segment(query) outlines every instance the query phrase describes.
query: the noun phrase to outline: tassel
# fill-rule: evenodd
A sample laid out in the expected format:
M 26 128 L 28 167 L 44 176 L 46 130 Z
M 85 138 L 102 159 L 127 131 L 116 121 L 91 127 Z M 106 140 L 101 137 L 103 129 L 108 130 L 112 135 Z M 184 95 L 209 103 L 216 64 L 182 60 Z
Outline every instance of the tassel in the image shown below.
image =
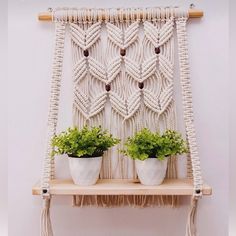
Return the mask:
M 50 216 L 50 200 L 48 197 L 47 199 L 43 199 L 43 208 L 41 214 L 41 223 L 40 228 L 41 232 L 40 235 L 43 236 L 53 236 L 52 226 Z
M 188 217 L 186 231 L 186 236 L 197 236 L 196 231 L 196 218 L 198 202 L 198 198 L 197 198 L 193 196 L 191 200 L 191 206 L 190 211 Z

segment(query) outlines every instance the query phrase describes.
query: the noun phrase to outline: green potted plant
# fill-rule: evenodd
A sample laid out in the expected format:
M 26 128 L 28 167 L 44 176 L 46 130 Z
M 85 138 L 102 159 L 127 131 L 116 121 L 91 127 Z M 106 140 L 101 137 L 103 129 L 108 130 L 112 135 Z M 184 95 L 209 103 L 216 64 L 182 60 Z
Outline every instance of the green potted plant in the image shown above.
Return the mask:
M 96 183 L 98 179 L 101 167 L 103 153 L 111 147 L 119 143 L 119 140 L 115 138 L 105 130 L 105 131 L 100 127 L 91 127 L 85 126 L 80 130 L 77 128 L 68 128 L 67 131 L 62 132 L 52 138 L 52 142 L 53 150 L 52 155 L 63 154 L 67 154 L 69 158 L 69 165 L 72 178 L 75 184 L 84 186 L 88 185 L 92 185 Z
M 145 128 L 140 131 L 136 133 L 133 137 L 129 137 L 125 143 L 125 148 L 123 151 L 126 155 L 135 160 L 135 164 L 137 172 L 139 178 L 141 183 L 145 185 L 158 185 L 162 183 L 165 177 L 166 173 L 168 158 L 173 155 L 182 154 L 188 152 L 186 141 L 184 141 L 180 133 L 172 130 L 168 130 L 161 134 L 157 132 L 153 133 L 149 129 Z

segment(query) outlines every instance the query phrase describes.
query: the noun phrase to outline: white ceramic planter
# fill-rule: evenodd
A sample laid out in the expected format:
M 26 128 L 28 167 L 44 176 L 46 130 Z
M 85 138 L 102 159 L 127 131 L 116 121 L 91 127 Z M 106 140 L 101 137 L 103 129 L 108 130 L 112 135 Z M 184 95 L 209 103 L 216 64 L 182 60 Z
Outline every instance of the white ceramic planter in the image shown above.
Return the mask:
M 156 158 L 149 158 L 143 161 L 139 160 L 135 160 L 135 164 L 137 173 L 140 181 L 143 185 L 160 185 L 163 181 L 165 177 L 167 168 L 167 164 L 168 160 L 166 157 L 163 161 L 162 159 L 161 161 Z
M 102 162 L 102 157 L 85 158 L 69 157 L 69 162 L 70 172 L 73 180 L 76 185 L 86 186 L 95 184 L 97 181 L 98 180 Z

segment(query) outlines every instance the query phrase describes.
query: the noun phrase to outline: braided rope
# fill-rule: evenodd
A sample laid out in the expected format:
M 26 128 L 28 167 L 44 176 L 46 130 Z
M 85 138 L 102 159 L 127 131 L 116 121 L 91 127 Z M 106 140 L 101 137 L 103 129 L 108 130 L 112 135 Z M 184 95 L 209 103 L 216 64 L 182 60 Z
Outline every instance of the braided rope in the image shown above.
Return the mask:
M 43 197 L 49 197 L 50 191 L 49 181 L 54 178 L 55 172 L 54 159 L 51 155 L 52 149 L 51 143 L 51 139 L 56 133 L 56 129 L 58 116 L 59 102 L 60 88 L 62 72 L 63 57 L 64 51 L 65 29 L 65 23 L 61 22 L 57 22 L 55 30 L 55 45 L 53 63 L 52 74 L 51 87 L 50 102 L 48 118 L 48 128 L 47 145 L 44 163 L 42 181 L 41 186 L 42 184 L 42 193 Z
M 190 77 L 190 72 L 188 56 L 187 39 L 186 27 L 186 23 L 188 18 L 187 16 L 182 16 L 184 17 L 180 17 L 176 20 L 177 34 L 179 55 L 180 75 L 181 84 L 183 101 L 184 115 L 186 133 L 189 146 L 192 166 L 193 178 L 195 192 L 194 193 L 195 196 L 198 196 L 202 194 L 202 185 L 203 183 L 201 174 L 200 161 L 198 153 L 195 129 L 193 120 L 193 110 L 192 97 Z

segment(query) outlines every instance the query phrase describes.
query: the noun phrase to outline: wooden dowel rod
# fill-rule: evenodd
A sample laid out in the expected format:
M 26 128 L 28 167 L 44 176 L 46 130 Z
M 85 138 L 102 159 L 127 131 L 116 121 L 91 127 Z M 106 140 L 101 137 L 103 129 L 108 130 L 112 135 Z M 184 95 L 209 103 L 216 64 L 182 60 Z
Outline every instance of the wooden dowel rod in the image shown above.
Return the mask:
M 193 9 L 189 9 L 189 18 L 199 18 L 203 17 L 204 14 L 202 10 Z M 52 13 L 50 12 L 42 12 L 44 13 L 39 13 L 38 18 L 39 21 L 51 21 L 53 20 Z M 103 20 L 105 19 L 105 15 L 106 14 L 102 15 Z M 142 14 L 140 16 L 142 19 Z

